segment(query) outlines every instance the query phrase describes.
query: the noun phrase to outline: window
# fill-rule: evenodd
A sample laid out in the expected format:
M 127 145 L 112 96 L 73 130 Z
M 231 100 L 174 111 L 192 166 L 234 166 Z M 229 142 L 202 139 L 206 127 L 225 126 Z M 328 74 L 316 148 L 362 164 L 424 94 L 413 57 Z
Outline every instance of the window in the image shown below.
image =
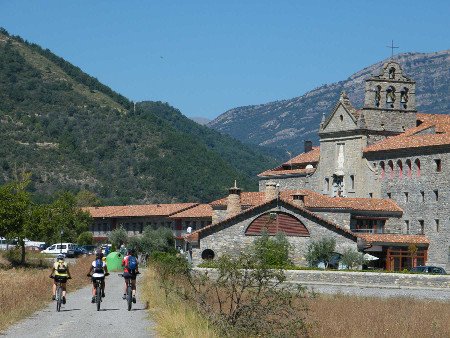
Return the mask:
M 369 198 L 373 198 L 373 193 L 369 193 Z
M 387 196 L 390 200 L 391 198 L 391 193 L 389 193 L 391 192 L 387 193 Z
M 408 202 L 409 200 L 409 193 L 408 192 L 404 192 L 405 198 L 405 202 Z
M 340 115 L 340 121 L 343 121 L 343 115 Z
M 420 160 L 418 159 L 416 159 L 414 163 L 415 163 L 416 176 L 419 177 L 420 177 Z
M 405 220 L 405 224 L 406 234 L 410 234 L 410 227 L 409 220 Z
M 381 174 L 381 175 L 382 180 L 385 176 L 385 164 L 384 162 L 380 162 Z
M 425 200 L 424 195 L 425 197 L 424 192 L 425 191 L 422 191 L 420 192 L 421 196 L 421 201 L 424 202 Z
M 389 177 L 391 180 L 394 176 L 394 168 L 393 161 L 389 160 L 388 162 L 389 170 Z
M 403 166 L 401 160 L 398 160 L 397 163 L 398 174 L 399 178 L 402 178 L 403 176 Z
M 436 232 L 439 232 L 439 219 L 435 219 Z
M 329 192 L 329 178 L 325 178 L 324 185 L 324 192 L 327 193 Z
M 433 191 L 435 196 L 435 201 L 438 201 L 439 199 L 439 197 L 438 190 L 435 190 Z
M 412 175 L 412 167 L 411 160 L 407 159 L 409 160 L 406 160 L 406 167 L 407 165 L 406 172 L 408 178 L 409 176 L 409 179 Z
M 424 222 L 423 220 L 419 220 L 419 225 L 420 227 L 419 234 L 424 235 L 425 233 Z
M 436 159 L 434 160 L 435 164 L 435 168 L 436 172 L 441 172 L 442 169 L 441 164 L 441 159 Z
M 354 190 L 355 186 L 355 177 L 354 175 L 350 175 L 351 187 L 352 190 Z

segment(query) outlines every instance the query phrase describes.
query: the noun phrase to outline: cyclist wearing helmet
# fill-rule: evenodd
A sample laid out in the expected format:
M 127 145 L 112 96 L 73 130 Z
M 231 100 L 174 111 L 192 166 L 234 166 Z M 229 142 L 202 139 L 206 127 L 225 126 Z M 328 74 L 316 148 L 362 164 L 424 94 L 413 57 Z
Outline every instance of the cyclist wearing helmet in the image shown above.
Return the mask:
M 95 304 L 95 280 L 101 280 L 102 296 L 103 297 L 105 297 L 105 276 L 109 275 L 108 271 L 105 257 L 103 257 L 103 254 L 101 250 L 96 251 L 96 260 L 93 261 L 90 267 L 89 271 L 88 276 L 92 277 L 93 288 L 92 289 L 92 298 L 91 302 Z
M 131 279 L 132 291 L 133 298 L 132 299 L 133 303 L 136 303 L 136 275 L 139 274 L 138 265 L 135 250 L 130 248 L 127 252 L 127 254 L 122 261 L 122 265 L 124 268 L 123 276 L 125 280 L 124 293 L 122 299 L 126 299 L 127 281 Z
M 52 300 L 56 300 L 56 286 L 58 279 L 62 282 L 61 286 L 63 291 L 62 294 L 63 298 L 62 299 L 62 303 L 65 304 L 66 302 L 66 285 L 67 279 L 70 279 L 71 277 L 68 265 L 63 254 L 59 254 L 57 257 L 55 262 L 52 267 L 50 276 L 49 277 L 54 279 L 52 287 Z

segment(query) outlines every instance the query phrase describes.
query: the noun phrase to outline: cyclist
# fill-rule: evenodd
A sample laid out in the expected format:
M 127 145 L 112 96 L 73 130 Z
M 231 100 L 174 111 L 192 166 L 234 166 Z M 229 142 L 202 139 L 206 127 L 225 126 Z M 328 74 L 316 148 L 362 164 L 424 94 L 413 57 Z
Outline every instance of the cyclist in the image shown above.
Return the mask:
M 136 275 L 139 274 L 138 265 L 136 254 L 134 249 L 129 249 L 127 253 L 122 262 L 122 265 L 124 268 L 123 276 L 125 280 L 124 293 L 122 298 L 126 300 L 127 284 L 130 279 L 131 280 L 132 290 L 132 299 L 133 303 L 136 303 Z
M 89 271 L 88 276 L 92 277 L 92 281 L 93 285 L 92 290 L 92 298 L 91 302 L 95 304 L 95 280 L 101 280 L 102 297 L 105 297 L 105 276 L 109 275 L 107 267 L 106 260 L 101 250 L 96 251 L 96 259 L 92 263 Z
M 54 279 L 52 287 L 52 300 L 56 300 L 56 286 L 59 279 L 62 283 L 61 282 L 62 289 L 62 303 L 65 304 L 66 302 L 66 285 L 67 279 L 70 279 L 71 277 L 68 265 L 65 261 L 65 257 L 63 254 L 59 254 L 57 257 L 55 262 L 52 267 L 50 276 L 49 277 Z

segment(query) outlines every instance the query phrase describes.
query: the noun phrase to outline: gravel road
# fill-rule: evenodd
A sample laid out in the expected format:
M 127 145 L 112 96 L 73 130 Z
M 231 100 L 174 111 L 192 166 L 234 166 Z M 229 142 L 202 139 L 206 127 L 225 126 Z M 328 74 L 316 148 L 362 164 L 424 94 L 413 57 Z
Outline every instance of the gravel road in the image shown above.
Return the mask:
M 15 325 L 3 334 L 9 337 L 120 337 L 126 336 L 135 337 L 157 337 L 153 331 L 154 323 L 148 319 L 148 314 L 145 308 L 145 304 L 139 301 L 139 276 L 138 280 L 138 301 L 129 312 L 126 307 L 126 301 L 121 299 L 123 292 L 123 278 L 112 272 L 106 281 L 105 297 L 100 311 L 96 311 L 96 305 L 91 303 L 91 290 L 90 286 L 68 294 L 66 304 L 62 305 L 61 312 L 56 312 L 56 303 L 52 302 L 49 306 Z

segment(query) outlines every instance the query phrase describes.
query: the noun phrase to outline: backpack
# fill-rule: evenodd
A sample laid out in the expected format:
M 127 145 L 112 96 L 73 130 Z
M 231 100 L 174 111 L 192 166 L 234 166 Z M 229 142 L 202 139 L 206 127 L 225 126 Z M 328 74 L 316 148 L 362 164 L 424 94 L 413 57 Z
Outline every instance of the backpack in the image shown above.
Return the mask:
M 58 273 L 66 273 L 67 271 L 67 265 L 62 262 L 58 262 L 58 266 L 56 270 L 57 270 Z
M 102 273 L 100 274 L 104 273 L 103 262 L 101 259 L 96 259 L 95 263 L 94 272 L 95 273 Z
M 127 268 L 129 271 L 130 272 L 135 272 L 135 271 L 137 268 L 137 262 L 136 257 L 132 256 L 129 256 L 127 262 Z

